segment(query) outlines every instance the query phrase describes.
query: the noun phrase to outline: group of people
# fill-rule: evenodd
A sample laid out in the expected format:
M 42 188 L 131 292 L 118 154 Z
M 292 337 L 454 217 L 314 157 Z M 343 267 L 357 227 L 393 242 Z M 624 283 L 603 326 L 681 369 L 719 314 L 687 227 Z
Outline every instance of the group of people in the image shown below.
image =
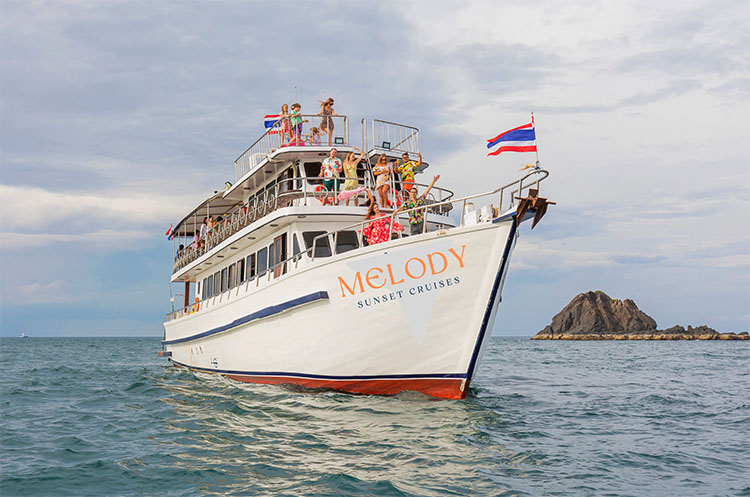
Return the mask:
M 302 124 L 309 121 L 302 119 L 301 108 L 301 104 L 295 102 L 289 107 L 287 103 L 282 105 L 278 120 L 274 124 L 274 126 L 280 125 L 282 146 L 297 145 L 304 145 L 305 141 L 303 137 L 302 128 Z M 329 98 L 324 101 L 320 101 L 320 111 L 316 116 L 321 116 L 321 120 L 318 126 L 313 126 L 307 138 L 308 145 L 321 145 L 321 139 L 322 135 L 327 135 L 328 146 L 332 144 L 334 125 L 333 117 L 338 117 L 333 108 L 334 98 Z
M 388 240 L 393 231 L 403 231 L 403 226 L 396 222 L 391 226 L 391 217 L 381 217 L 380 206 L 391 206 L 388 196 L 391 186 L 391 174 L 399 174 L 401 178 L 401 190 L 404 200 L 395 212 L 409 211 L 410 234 L 415 235 L 423 232 L 425 219 L 424 210 L 419 208 L 426 205 L 426 197 L 440 176 L 436 175 L 420 196 L 415 183 L 415 171 L 422 163 L 421 152 L 417 161 L 412 161 L 407 153 L 403 153 L 401 163 L 389 163 L 386 155 L 382 153 L 373 169 L 376 180 L 376 188 L 379 198 L 379 204 L 370 191 L 359 185 L 357 174 L 357 167 L 363 156 L 362 151 L 356 147 L 352 147 L 359 153 L 359 157 L 353 152 L 348 153 L 343 163 L 337 158 L 338 152 L 336 148 L 331 149 L 328 157 L 322 162 L 319 177 L 323 178 L 322 190 L 332 193 L 332 203 L 337 204 L 343 200 L 348 207 L 350 199 L 354 196 L 354 205 L 358 206 L 358 194 L 364 190 L 368 197 L 368 209 L 365 219 L 372 220 L 362 232 L 370 245 Z M 329 199 L 326 195 L 322 200 L 325 206 Z

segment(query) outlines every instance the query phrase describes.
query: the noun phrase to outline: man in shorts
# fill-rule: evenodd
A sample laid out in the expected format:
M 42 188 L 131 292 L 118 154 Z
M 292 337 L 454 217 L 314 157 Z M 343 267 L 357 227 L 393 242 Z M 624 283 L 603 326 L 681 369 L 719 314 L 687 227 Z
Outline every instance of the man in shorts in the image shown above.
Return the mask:
M 343 169 L 341 161 L 336 158 L 337 154 L 337 148 L 332 148 L 328 157 L 322 163 L 319 175 L 324 178 L 323 185 L 324 189 L 334 194 L 332 203 L 336 204 L 336 192 L 338 191 L 340 179 L 338 179 Z M 325 198 L 324 205 L 328 203 L 328 198 Z
M 440 177 L 440 175 L 436 175 L 431 182 L 422 195 L 418 196 L 416 186 L 414 186 L 408 190 L 409 194 L 409 199 L 404 202 L 399 209 L 399 211 L 404 211 L 421 207 L 426 206 L 426 197 L 435 183 Z M 409 221 L 411 228 L 410 235 L 414 236 L 423 233 L 425 230 L 425 209 L 417 209 L 409 212 Z

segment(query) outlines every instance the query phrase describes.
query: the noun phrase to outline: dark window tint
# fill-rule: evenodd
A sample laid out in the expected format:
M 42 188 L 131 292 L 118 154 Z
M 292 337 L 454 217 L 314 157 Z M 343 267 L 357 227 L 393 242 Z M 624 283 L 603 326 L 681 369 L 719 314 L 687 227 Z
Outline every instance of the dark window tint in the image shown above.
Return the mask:
M 227 291 L 228 287 L 228 268 L 224 268 L 221 272 L 221 292 Z
M 358 248 L 358 241 L 356 232 L 352 231 L 346 231 L 340 232 L 336 235 L 336 253 L 338 254 L 346 252 Z
M 203 298 L 206 299 L 210 297 L 211 297 L 212 281 L 212 276 L 208 276 L 204 281 L 204 283 L 203 287 L 204 291 Z
M 329 257 L 331 253 L 328 236 L 319 238 L 315 243 L 315 252 L 314 257 Z M 318 236 L 326 233 L 323 231 L 312 231 L 308 232 L 303 232 L 303 237 L 307 250 L 311 249 L 313 244 L 313 240 Z
M 219 272 L 214 273 L 213 295 L 215 296 L 221 293 L 221 273 Z
M 237 265 L 233 264 L 229 267 L 229 288 L 234 288 L 236 285 L 236 276 L 235 272 L 236 270 L 236 266 Z
M 306 177 L 311 178 L 318 177 L 322 163 L 323 162 L 304 162 L 304 168 Z M 313 183 L 322 183 L 322 179 L 315 179 L 310 181 Z
M 248 281 L 254 278 L 256 274 L 256 254 L 252 254 L 246 257 L 246 272 Z
M 259 276 L 264 274 L 266 272 L 268 265 L 267 267 L 268 260 L 267 253 L 268 251 L 266 247 L 257 252 L 257 273 Z
M 238 280 L 237 283 L 238 285 L 244 282 L 246 278 L 245 265 L 245 259 L 243 259 L 237 262 L 237 269 L 236 271 Z

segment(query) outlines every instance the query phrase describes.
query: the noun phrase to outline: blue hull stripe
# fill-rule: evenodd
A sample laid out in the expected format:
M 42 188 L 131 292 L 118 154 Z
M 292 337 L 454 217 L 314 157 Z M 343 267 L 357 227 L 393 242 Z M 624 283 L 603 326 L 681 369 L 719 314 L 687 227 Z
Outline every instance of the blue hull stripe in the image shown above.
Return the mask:
M 188 368 L 199 372 L 216 373 L 249 376 L 270 377 L 274 376 L 279 377 L 295 377 L 326 380 L 341 380 L 345 381 L 358 380 L 377 380 L 382 379 L 386 380 L 432 378 L 450 378 L 461 379 L 466 378 L 466 374 L 462 373 L 411 374 L 373 375 L 339 376 L 314 374 L 285 372 L 242 371 L 236 370 L 228 370 L 205 368 L 187 365 L 174 360 L 170 359 L 174 364 Z
M 163 340 L 162 344 L 167 345 L 186 342 L 202 338 L 226 331 L 251 321 L 268 317 L 298 306 L 319 300 L 328 300 L 329 298 L 327 291 L 320 291 L 279 304 L 270 306 L 257 311 L 237 319 L 228 324 L 200 333 L 187 337 L 171 340 Z
M 500 283 L 508 262 L 508 258 L 517 227 L 517 223 L 514 217 L 512 223 L 506 243 L 501 264 L 496 276 L 485 313 L 481 325 L 480 330 L 471 359 L 467 373 L 468 380 L 472 379 L 475 371 L 481 346 L 485 336 L 496 298 L 498 298 L 498 294 Z

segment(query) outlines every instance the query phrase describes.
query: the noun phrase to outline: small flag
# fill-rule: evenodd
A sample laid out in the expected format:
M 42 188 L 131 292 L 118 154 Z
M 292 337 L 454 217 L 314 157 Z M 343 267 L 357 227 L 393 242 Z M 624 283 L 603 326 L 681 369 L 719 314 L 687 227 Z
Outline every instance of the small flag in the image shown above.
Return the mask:
M 172 231 L 172 223 L 170 223 L 170 226 L 164 235 L 169 237 Z
M 488 154 L 488 156 L 493 155 L 498 155 L 504 151 L 521 152 L 536 152 L 537 148 L 535 140 L 535 130 L 533 120 L 532 122 L 512 129 L 504 132 L 491 139 L 488 139 L 487 149 L 490 149 L 498 145 L 501 146 Z
M 270 129 L 269 134 L 276 134 L 281 133 L 281 128 L 279 120 L 280 115 L 266 115 L 264 118 L 264 125 L 266 129 Z

